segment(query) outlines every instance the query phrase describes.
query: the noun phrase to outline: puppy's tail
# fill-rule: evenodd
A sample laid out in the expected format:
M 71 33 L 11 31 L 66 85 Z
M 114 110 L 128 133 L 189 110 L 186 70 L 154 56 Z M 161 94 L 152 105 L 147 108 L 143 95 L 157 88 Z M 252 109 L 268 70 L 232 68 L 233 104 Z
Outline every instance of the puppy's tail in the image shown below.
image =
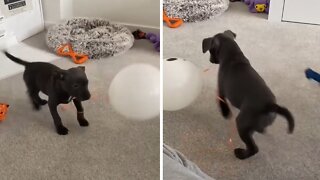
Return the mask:
M 8 58 L 17 63 L 25 66 L 29 64 L 29 62 L 24 61 L 19 58 L 16 57 L 10 54 L 6 51 L 4 51 L 4 53 Z
M 282 107 L 276 104 L 272 104 L 266 107 L 266 112 L 274 112 L 279 114 L 286 118 L 288 122 L 288 133 L 293 133 L 294 128 L 295 124 L 294 123 L 294 119 L 292 115 L 288 109 L 284 107 Z

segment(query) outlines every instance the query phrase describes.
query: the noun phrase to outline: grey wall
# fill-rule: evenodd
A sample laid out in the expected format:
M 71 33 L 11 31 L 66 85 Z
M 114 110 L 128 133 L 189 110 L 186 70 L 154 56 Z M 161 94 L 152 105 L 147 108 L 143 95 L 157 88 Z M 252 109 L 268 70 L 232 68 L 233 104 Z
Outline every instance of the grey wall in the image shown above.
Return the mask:
M 133 24 L 160 28 L 160 0 L 74 0 L 73 5 L 73 10 L 74 16 L 87 17 L 100 17 L 105 18 L 111 21 L 124 23 L 129 24 Z

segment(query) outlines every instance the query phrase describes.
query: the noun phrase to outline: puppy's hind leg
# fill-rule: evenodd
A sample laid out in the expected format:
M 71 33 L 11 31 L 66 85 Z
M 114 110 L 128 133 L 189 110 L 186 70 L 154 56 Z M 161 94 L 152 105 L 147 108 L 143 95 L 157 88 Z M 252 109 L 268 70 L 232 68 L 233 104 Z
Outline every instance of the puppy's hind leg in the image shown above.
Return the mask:
M 240 159 L 245 159 L 250 157 L 257 153 L 258 153 L 259 150 L 252 136 L 254 132 L 254 131 L 250 126 L 249 124 L 243 124 L 250 121 L 248 120 L 250 119 L 245 119 L 245 120 L 242 118 L 249 118 L 245 116 L 244 116 L 242 112 L 240 112 L 240 113 L 236 119 L 237 127 L 239 135 L 241 139 L 245 144 L 246 145 L 246 149 L 238 148 L 237 147 L 234 151 L 235 156 Z
M 229 106 L 226 100 L 223 96 L 218 96 L 217 99 L 221 112 L 224 118 L 226 118 L 226 119 L 230 117 L 231 113 Z
M 35 109 L 38 110 L 39 110 L 41 105 L 45 105 L 47 102 L 47 101 L 42 99 L 39 97 L 39 93 L 40 91 L 36 89 L 32 89 L 28 88 L 28 93 L 31 100 Z
M 38 110 L 39 110 L 41 105 L 45 105 L 47 102 L 47 101 L 40 98 L 39 95 L 40 90 L 37 88 L 33 82 L 34 81 L 29 80 L 26 75 L 25 73 L 24 75 L 25 83 L 27 87 L 28 93 L 31 100 L 35 109 Z

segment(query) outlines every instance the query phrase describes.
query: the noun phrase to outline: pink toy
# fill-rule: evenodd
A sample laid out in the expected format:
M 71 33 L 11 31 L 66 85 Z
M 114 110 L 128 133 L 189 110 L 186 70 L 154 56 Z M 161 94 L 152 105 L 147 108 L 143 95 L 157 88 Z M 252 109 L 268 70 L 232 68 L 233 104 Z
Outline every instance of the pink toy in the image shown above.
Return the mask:
M 248 5 L 249 9 L 250 12 L 255 13 L 262 13 L 264 12 L 268 14 L 269 10 L 269 8 L 270 0 L 244 0 L 244 2 Z

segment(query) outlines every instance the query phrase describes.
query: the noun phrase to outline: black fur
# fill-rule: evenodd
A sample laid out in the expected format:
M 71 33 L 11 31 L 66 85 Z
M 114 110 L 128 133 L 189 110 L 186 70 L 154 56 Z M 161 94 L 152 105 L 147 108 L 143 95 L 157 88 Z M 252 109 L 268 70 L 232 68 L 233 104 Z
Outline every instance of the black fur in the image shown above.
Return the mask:
M 224 100 L 226 99 L 220 100 L 222 99 L 218 99 L 220 109 L 222 114 L 225 119 L 226 117 L 226 119 L 230 117 L 231 113 L 230 109 L 226 101 Z
M 235 156 L 240 159 L 245 159 L 255 154 L 259 151 L 252 136 L 255 131 L 261 133 L 265 132 L 266 127 L 272 124 L 278 113 L 287 119 L 289 125 L 288 132 L 292 133 L 294 129 L 294 120 L 291 114 L 287 109 L 276 104 L 276 98 L 268 87 L 265 82 L 252 67 L 248 59 L 244 55 L 240 48 L 234 40 L 236 36 L 236 34 L 229 30 L 228 30 L 223 33 L 219 33 L 213 37 L 204 39 L 202 45 L 203 53 L 210 51 L 210 62 L 217 64 L 220 64 L 218 75 L 218 89 L 220 98 L 229 100 L 231 104 L 240 110 L 240 112 L 236 119 L 236 122 L 239 135 L 242 140 L 246 145 L 246 149 L 238 148 L 234 150 Z M 221 101 L 219 103 L 223 117 L 228 117 L 230 110 L 226 101 Z
M 273 112 L 277 113 L 285 117 L 288 122 L 288 133 L 293 133 L 294 127 L 294 119 L 292 115 L 288 109 L 284 107 L 282 107 L 276 104 L 272 104 L 268 106 L 267 105 L 265 113 L 272 112 Z
M 72 99 L 77 109 L 77 118 L 80 126 L 88 126 L 89 124 L 87 120 L 85 119 L 83 109 L 81 102 L 89 99 L 91 95 L 88 89 L 88 80 L 85 73 L 85 67 L 81 66 L 73 68 L 66 70 L 61 69 L 56 66 L 49 63 L 39 62 L 27 62 L 13 56 L 7 52 L 4 52 L 7 57 L 13 61 L 26 67 L 23 76 L 23 78 L 27 87 L 29 96 L 33 105 L 36 110 L 39 110 L 41 106 L 48 103 L 51 114 L 53 118 L 57 133 L 61 135 L 65 135 L 68 134 L 68 129 L 63 126 L 62 122 L 57 110 L 57 106 L 62 103 L 64 104 L 69 103 Z M 40 91 L 47 95 L 48 95 L 48 101 L 40 98 L 39 93 Z

